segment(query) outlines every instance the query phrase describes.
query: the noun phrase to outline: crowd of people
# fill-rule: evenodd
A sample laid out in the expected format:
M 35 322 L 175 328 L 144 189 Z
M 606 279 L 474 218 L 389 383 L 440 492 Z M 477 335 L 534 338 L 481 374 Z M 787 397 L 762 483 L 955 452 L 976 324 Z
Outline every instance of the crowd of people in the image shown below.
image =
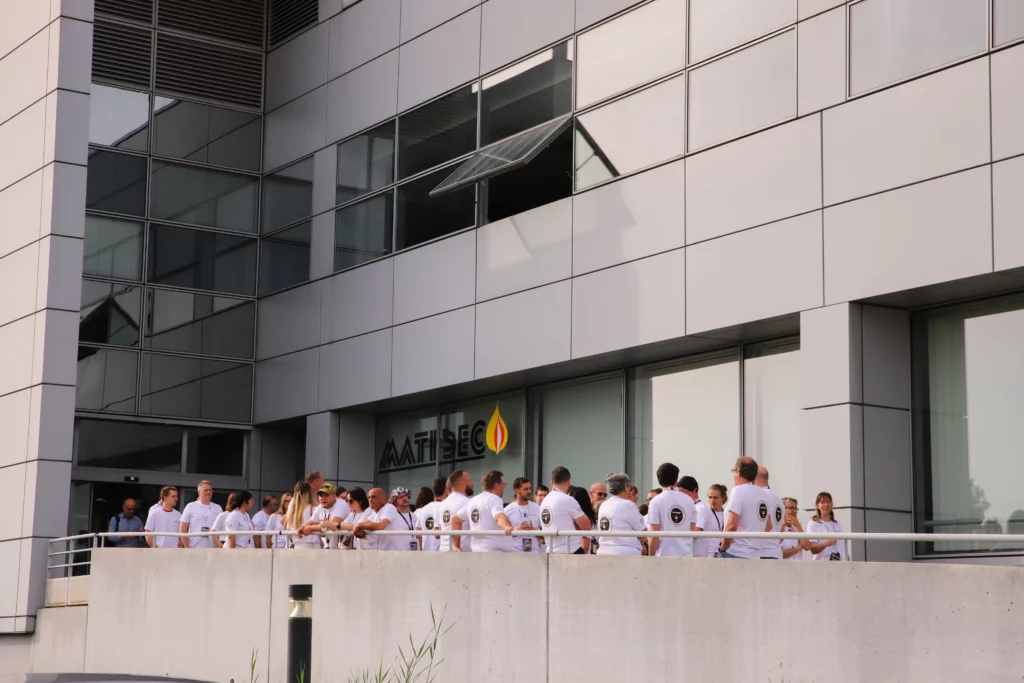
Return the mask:
M 612 473 L 586 490 L 573 485 L 570 472 L 564 466 L 553 469 L 549 488 L 519 476 L 512 483 L 512 502 L 504 503 L 507 485 L 503 473 L 493 469 L 482 476 L 480 493 L 475 494 L 471 474 L 460 469 L 419 489 L 414 502 L 410 490 L 400 486 L 391 491 L 336 488 L 315 471 L 282 496 L 264 496 L 260 510 L 252 512 L 256 502 L 249 491 L 234 491 L 227 497 L 227 510 L 212 501 L 214 489 L 208 481 L 198 483 L 198 498 L 177 511 L 178 491 L 174 486 L 164 487 L 143 523 L 136 514 L 136 500 L 126 499 L 121 512 L 110 520 L 107 544 L 121 547 L 190 548 L 263 548 L 315 550 L 347 549 L 443 552 L 540 552 L 610 555 L 685 556 L 748 559 L 802 559 L 807 552 L 814 560 L 850 560 L 844 540 L 718 538 L 712 535 L 693 538 L 648 536 L 646 532 L 671 531 L 804 533 L 797 499 L 779 496 L 770 488 L 768 471 L 749 457 L 740 457 L 734 465 L 732 490 L 721 484 L 709 485 L 703 502 L 697 480 L 671 463 L 662 464 L 655 473 L 660 486 L 647 492 L 645 503 L 639 503 L 640 492 L 625 473 Z M 823 492 L 816 496 L 814 517 L 807 525 L 807 533 L 837 533 L 845 531 L 833 514 L 831 494 Z M 582 536 L 511 536 L 514 531 L 590 531 Z M 429 532 L 462 530 L 491 531 L 495 534 L 475 536 L 442 535 Z M 142 530 L 157 533 L 215 532 L 205 536 L 135 535 Z M 380 531 L 408 533 L 373 534 Z

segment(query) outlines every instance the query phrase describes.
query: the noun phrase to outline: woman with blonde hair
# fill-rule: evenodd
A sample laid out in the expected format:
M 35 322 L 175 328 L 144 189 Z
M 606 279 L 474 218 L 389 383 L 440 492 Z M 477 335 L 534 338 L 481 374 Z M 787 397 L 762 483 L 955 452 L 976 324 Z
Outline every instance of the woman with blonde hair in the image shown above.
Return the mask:
M 321 549 L 321 537 L 317 534 L 302 534 L 301 529 L 305 523 L 309 521 L 316 503 L 311 486 L 305 481 L 300 481 L 295 487 L 292 500 L 287 514 L 284 519 L 284 529 L 300 532 L 292 538 L 294 549 Z
M 833 511 L 833 500 L 831 494 L 827 492 L 822 492 L 817 495 L 815 505 L 815 514 L 807 529 L 807 533 L 840 533 L 844 531 L 843 525 L 835 519 Z M 825 561 L 840 561 L 849 559 L 844 540 L 827 540 L 815 541 L 811 540 L 808 545 L 808 549 L 812 553 L 814 560 Z
M 785 509 L 785 516 L 781 532 L 787 532 L 804 533 L 798 518 L 799 507 L 797 499 L 785 497 L 781 499 Z M 805 540 L 785 539 L 781 543 L 783 559 L 790 560 L 803 560 L 803 551 L 808 549 L 809 542 Z
M 284 529 L 284 520 L 289 508 L 289 505 L 293 497 L 293 493 L 287 492 L 282 494 L 280 498 L 281 502 L 280 509 L 271 516 L 268 521 L 266 530 L 268 534 L 266 541 L 265 547 L 276 549 L 283 549 L 292 547 L 288 536 L 276 533 Z

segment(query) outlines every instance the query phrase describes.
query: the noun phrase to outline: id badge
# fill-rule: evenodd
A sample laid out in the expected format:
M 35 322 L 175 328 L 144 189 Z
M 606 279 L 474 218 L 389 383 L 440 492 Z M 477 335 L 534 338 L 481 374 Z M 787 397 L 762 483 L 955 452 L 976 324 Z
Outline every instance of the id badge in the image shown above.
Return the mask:
M 410 540 L 410 550 L 413 551 L 417 551 L 420 549 L 416 540 L 412 540 L 411 542 Z
M 523 548 L 524 552 L 532 552 L 533 544 L 533 538 L 523 538 Z
M 211 528 L 207 527 L 201 527 L 201 531 L 204 532 L 209 532 Z

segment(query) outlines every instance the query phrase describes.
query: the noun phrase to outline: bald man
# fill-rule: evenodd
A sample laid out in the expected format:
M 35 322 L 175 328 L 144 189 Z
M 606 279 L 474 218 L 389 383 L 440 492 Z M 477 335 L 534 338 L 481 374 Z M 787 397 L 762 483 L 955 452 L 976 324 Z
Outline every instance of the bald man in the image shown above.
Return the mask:
M 414 521 L 408 511 L 409 493 L 406 489 L 399 487 L 394 490 L 389 501 L 384 490 L 379 488 L 370 489 L 367 496 L 373 513 L 369 520 L 357 523 L 355 527 L 356 531 L 400 531 L 406 528 L 411 532 L 414 527 Z M 390 550 L 407 551 L 419 548 L 414 536 L 396 535 L 376 536 L 371 533 L 368 537 L 370 549 L 379 550 Z M 396 502 L 403 503 L 406 513 L 400 513 L 395 504 Z

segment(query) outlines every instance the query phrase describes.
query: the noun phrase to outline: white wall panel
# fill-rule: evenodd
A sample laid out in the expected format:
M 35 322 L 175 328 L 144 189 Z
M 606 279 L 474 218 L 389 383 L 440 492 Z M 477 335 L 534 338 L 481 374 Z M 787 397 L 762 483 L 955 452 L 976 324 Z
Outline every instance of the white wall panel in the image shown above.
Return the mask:
M 35 386 L 31 389 L 31 396 L 27 459 L 71 460 L 72 452 L 76 390 L 74 386 L 44 384 Z
M 822 304 L 822 283 L 821 212 L 816 212 L 687 247 L 687 332 L 693 334 L 812 308 Z
M 0 355 L 0 396 L 30 386 L 32 382 L 32 364 L 28 359 L 32 359 L 34 339 L 35 322 L 33 317 L 27 317 L 0 327 L 0 348 L 4 349 L 4 353 Z
M 798 115 L 804 115 L 843 102 L 846 95 L 846 8 L 839 8 L 798 25 Z
M 260 359 L 273 357 L 316 346 L 320 343 L 321 307 L 321 281 L 316 281 L 259 300 L 256 342 L 256 357 Z
M 525 55 L 570 35 L 574 32 L 575 0 L 490 0 L 482 5 L 481 72 L 485 73 L 512 62 Z
M 863 401 L 862 362 L 862 318 L 859 304 L 842 303 L 802 312 L 800 316 L 801 345 L 800 349 L 801 373 L 801 407 L 806 409 L 845 403 L 859 403 Z
M 435 242 L 420 248 L 398 254 L 395 258 L 394 311 L 394 323 L 399 324 L 469 305 L 475 301 L 476 257 L 476 231 L 469 231 L 462 234 Z
M 401 0 L 373 0 L 369 2 L 361 2 L 350 9 L 332 18 L 330 22 L 330 37 L 328 79 L 333 79 L 397 47 L 399 43 Z
M 392 310 L 394 275 L 394 258 L 389 258 L 335 275 L 323 282 L 321 344 L 389 327 L 392 323 Z
M 872 508 L 911 511 L 912 499 L 910 494 L 913 490 L 912 468 L 911 411 L 864 406 L 863 410 L 864 428 L 864 459 L 865 495 L 864 506 Z
M 292 417 L 312 414 L 318 412 L 319 359 L 321 349 L 314 348 L 260 362 L 255 366 L 254 415 L 253 419 L 255 423 L 267 422 Z
M 990 170 L 985 167 L 825 209 L 825 303 L 834 303 L 908 289 L 989 272 L 992 268 L 992 252 Z
M 86 165 L 88 161 L 88 150 L 90 107 L 90 95 L 63 90 L 55 90 L 46 97 L 46 128 L 44 138 L 44 163 L 55 161 L 65 162 L 71 164 Z
M 71 477 L 71 461 L 59 462 L 43 460 L 36 460 L 26 464 L 24 487 L 25 496 L 21 526 L 21 536 L 26 537 L 32 536 L 53 538 L 62 536 L 68 532 L 68 497 L 52 495 L 52 492 L 70 489 Z
M 277 49 L 269 53 L 266 60 L 266 85 L 265 106 L 267 110 L 272 110 L 301 95 L 325 84 L 328 79 L 327 75 L 329 23 L 322 23 L 298 35 Z
M 34 309 L 53 308 L 74 311 L 78 311 L 81 303 L 81 279 L 83 263 L 83 240 L 54 235 L 42 238 L 39 242 L 39 260 Z
M 824 180 L 826 205 L 937 176 L 986 162 L 990 160 L 988 69 L 986 59 L 973 62 L 866 97 L 824 112 Z
M 401 42 L 406 42 L 428 31 L 463 12 L 479 4 L 481 0 L 402 0 L 401 11 Z
M 999 160 L 1011 156 L 1024 153 L 1024 128 L 1019 124 L 1024 118 L 1024 83 L 1019 75 L 1024 72 L 1024 44 L 993 54 L 991 58 L 991 103 L 993 160 Z
M 40 168 L 43 164 L 46 123 L 46 100 L 37 103 L 0 125 L 0 148 L 3 152 L 4 163 L 0 164 L 0 189 L 5 188 Z
M 863 406 L 852 404 L 843 404 L 802 411 L 802 452 L 809 454 L 817 454 L 818 457 L 806 457 L 803 483 L 798 489 L 804 491 L 827 491 L 832 494 L 835 507 L 863 506 L 864 489 L 863 482 Z M 808 501 L 807 507 L 813 507 L 813 499 Z
M 1024 191 L 1024 157 L 1019 157 L 993 165 L 994 266 L 997 271 L 1024 266 Z
M 335 142 L 397 114 L 399 67 L 399 50 L 394 50 L 373 61 L 346 74 L 328 85 L 327 141 Z
M 797 0 L 690 0 L 690 63 L 698 62 L 746 42 L 757 38 L 796 21 L 797 9 Z
M 821 137 L 820 118 L 815 115 L 691 157 L 686 160 L 686 238 L 690 244 L 769 222 L 789 217 L 821 207 Z
M 92 23 L 66 18 L 53 21 L 49 28 L 49 52 L 47 86 L 47 91 L 60 88 L 88 94 L 91 90 L 93 31 Z
M 684 226 L 684 163 L 680 161 L 577 195 L 573 201 L 573 274 L 577 275 L 679 247 L 685 243 Z
M 801 21 L 807 18 L 843 4 L 847 1 L 845 0 L 797 0 L 798 4 L 798 17 Z
M 38 239 L 39 235 L 41 206 L 40 199 L 43 181 L 43 171 L 41 170 L 0 191 L 0 216 L 4 216 L 4 227 L 0 232 L 0 256 L 4 256 Z M 78 213 L 82 213 L 80 204 Z
M 4 122 L 43 97 L 47 93 L 48 43 L 48 31 L 42 31 L 31 38 L 5 57 L 0 60 L 0 122 Z
M 25 389 L 0 396 L 0 427 L 5 435 L 5 447 L 0 450 L 0 469 L 8 465 L 26 460 L 28 448 L 28 431 L 25 426 L 29 424 L 31 404 L 31 389 Z
M 572 357 L 576 358 L 685 336 L 685 249 L 677 250 L 592 273 L 573 279 L 572 331 Z
M 476 300 L 481 301 L 542 285 L 570 277 L 572 266 L 573 198 L 567 198 L 515 216 L 482 226 L 477 230 L 476 289 Z
M 0 292 L 4 293 L 0 298 L 0 326 L 36 312 L 36 285 L 38 273 L 39 243 L 35 242 L 0 259 Z
M 77 381 L 77 359 L 76 352 L 78 335 L 79 317 L 77 312 L 62 311 L 49 309 L 37 312 L 34 316 L 32 363 L 32 384 L 48 383 L 74 386 Z
M 0 58 L 5 56 L 30 37 L 45 27 L 50 19 L 50 10 L 49 3 L 44 1 L 36 2 L 21 2 L 16 0 L 4 3 L 4 20 L 0 24 Z
M 455 87 L 474 79 L 480 75 L 480 32 L 481 12 L 478 7 L 400 47 L 399 110 L 403 111 Z
M 26 464 L 18 464 L 0 469 L 0 491 L 5 492 L 5 497 L 9 497 L 11 504 L 7 514 L 0 521 L 0 541 L 22 538 L 22 514 L 23 510 L 26 484 Z M 12 583 L 17 584 L 17 579 Z
M 584 28 L 591 25 L 638 3 L 641 0 L 576 0 L 576 8 L 575 25 L 577 30 Z
M 474 374 L 474 350 L 475 306 L 465 308 L 410 323 L 393 328 L 392 395 L 397 396 L 470 381 Z
M 264 170 L 272 170 L 310 154 L 326 145 L 327 91 L 327 87 L 321 87 L 265 115 Z
M 387 398 L 391 395 L 392 329 L 379 331 L 323 346 L 320 350 L 319 410 L 331 410 Z
M 57 234 L 73 237 L 84 237 L 85 217 L 81 207 L 85 204 L 87 180 L 87 169 L 81 166 L 56 162 L 45 166 L 42 172 L 42 190 L 43 194 L 42 209 L 39 226 L 39 235 Z
M 572 282 L 565 281 L 496 299 L 476 306 L 476 379 L 537 367 L 568 360 L 570 355 Z

